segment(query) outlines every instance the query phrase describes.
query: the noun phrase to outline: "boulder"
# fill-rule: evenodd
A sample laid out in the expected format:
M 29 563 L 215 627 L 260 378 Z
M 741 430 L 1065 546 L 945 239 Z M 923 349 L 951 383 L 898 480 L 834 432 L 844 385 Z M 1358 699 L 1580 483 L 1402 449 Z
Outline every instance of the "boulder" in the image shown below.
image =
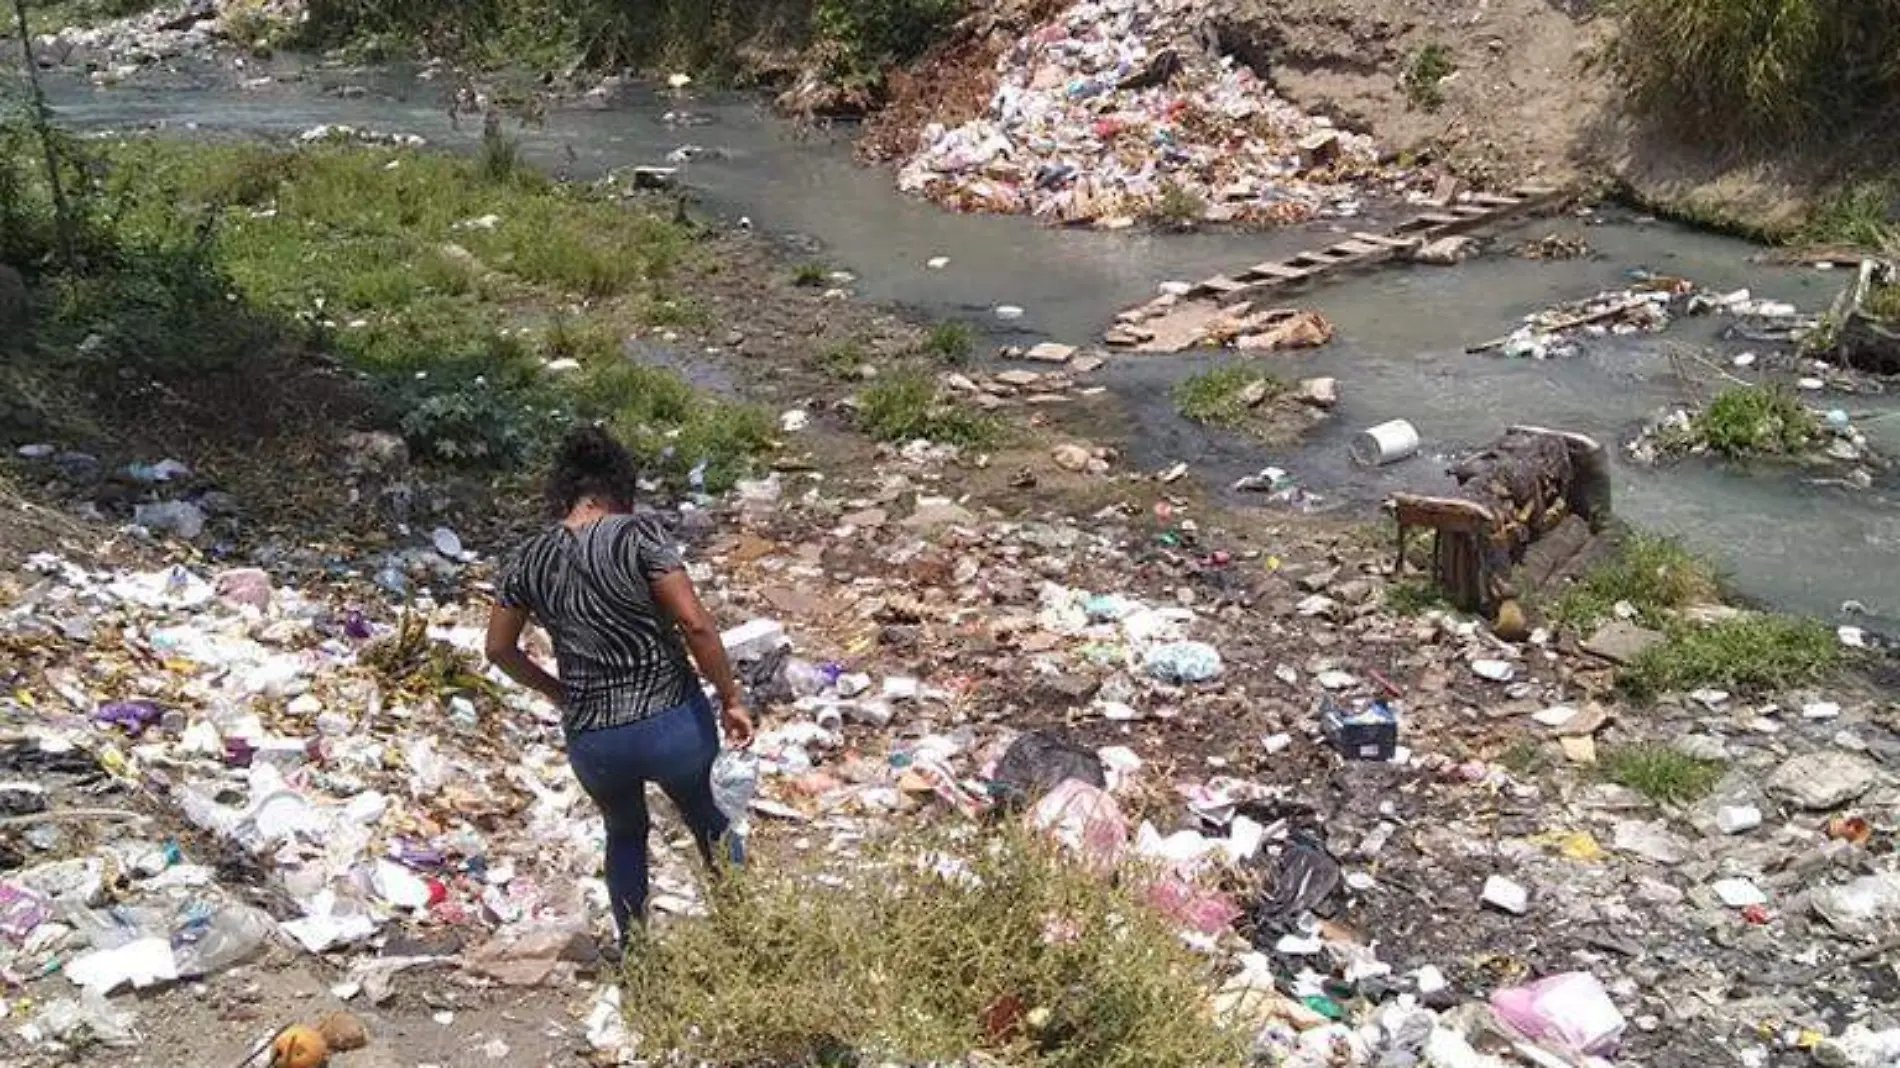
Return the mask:
M 1769 784 L 1770 791 L 1800 808 L 1811 811 L 1824 811 L 1837 808 L 1860 797 L 1873 787 L 1879 776 L 1878 768 L 1865 758 L 1848 752 L 1829 751 L 1805 754 L 1792 759 L 1775 772 Z

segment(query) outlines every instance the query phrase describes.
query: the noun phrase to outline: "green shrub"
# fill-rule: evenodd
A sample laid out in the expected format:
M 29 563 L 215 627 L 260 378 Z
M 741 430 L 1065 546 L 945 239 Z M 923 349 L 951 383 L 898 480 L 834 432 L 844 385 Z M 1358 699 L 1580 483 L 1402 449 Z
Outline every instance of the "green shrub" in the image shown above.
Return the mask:
M 962 366 L 969 363 L 975 352 L 975 332 L 967 323 L 952 320 L 938 323 L 931 328 L 923 344 L 923 353 L 935 361 L 955 366 Z
M 1822 434 L 1820 421 L 1788 388 L 1777 385 L 1730 386 L 1715 397 L 1705 409 L 1693 417 L 1689 431 L 1693 440 L 1721 456 L 1796 455 L 1813 444 Z
M 1693 803 L 1707 796 L 1720 780 L 1725 770 L 1723 763 L 1693 758 L 1663 745 L 1640 744 L 1608 747 L 1599 755 L 1598 771 L 1604 779 L 1635 791 L 1659 803 L 1677 805 Z
M 1238 364 L 1230 364 L 1191 376 L 1176 386 L 1173 394 L 1177 411 L 1191 421 L 1215 427 L 1234 428 L 1244 423 L 1254 407 L 1246 402 L 1248 389 L 1264 385 L 1266 400 L 1282 395 L 1290 388 L 1285 381 Z
M 1638 619 L 1648 626 L 1660 626 L 1669 616 L 1670 610 L 1718 600 L 1721 585 L 1712 565 L 1671 538 L 1632 532 L 1619 543 L 1613 556 L 1592 569 L 1565 589 L 1548 611 L 1552 619 L 1575 630 L 1586 631 L 1610 617 L 1615 604 L 1625 601 L 1636 609 Z
M 1198 227 L 1207 215 L 1207 201 L 1189 187 L 1171 177 L 1160 182 L 1157 195 L 1147 211 L 1147 219 L 1150 224 L 1165 229 L 1185 231 Z
M 1900 102 L 1900 7 L 1861 0 L 1618 0 L 1624 26 L 1609 55 L 1636 107 L 1689 137 L 1714 144 L 1738 137 L 1763 143 L 1785 138 L 1806 139 L 1850 129 Z
M 955 21 L 964 6 L 962 0 L 815 0 L 812 17 L 814 31 L 821 40 L 832 42 L 839 49 L 832 73 L 848 82 L 878 84 L 885 69 L 915 59 Z
M 1841 186 L 1813 203 L 1804 226 L 1797 236 L 1798 243 L 1816 246 L 1852 246 L 1876 252 L 1900 252 L 1900 186 L 1890 181 L 1864 181 Z
M 1450 49 L 1438 42 L 1429 42 L 1418 49 L 1407 58 L 1401 76 L 1401 82 L 1412 105 L 1424 111 L 1434 112 L 1444 105 L 1445 99 L 1442 82 L 1457 70 Z
M 1863 310 L 1872 317 L 1891 323 L 1900 322 L 1900 284 L 1874 286 L 1863 306 Z
M 905 371 L 884 378 L 864 391 L 859 399 L 859 420 L 864 430 L 879 441 L 904 442 L 920 439 L 964 447 L 981 447 L 994 442 L 1000 430 L 991 419 L 942 403 L 935 380 L 917 372 Z
M 1098 877 L 1045 843 L 1014 833 L 989 839 L 938 834 L 907 843 L 875 842 L 842 862 L 821 851 L 727 873 L 708 916 L 674 920 L 634 946 L 625 972 L 627 1024 L 644 1039 L 643 1052 L 701 1063 L 767 1065 L 972 1063 L 982 1053 L 1000 1063 L 1059 1068 L 1237 1068 L 1247 1062 L 1247 1036 L 1214 1025 L 1208 1006 L 1213 967 L 1185 946 L 1170 925 L 1121 884 Z
M 1671 624 L 1666 642 L 1645 652 L 1622 671 L 1618 683 L 1639 698 L 1712 686 L 1738 692 L 1771 692 L 1824 681 L 1842 663 L 1843 653 L 1833 630 L 1817 621 L 1760 614 L 1707 626 Z

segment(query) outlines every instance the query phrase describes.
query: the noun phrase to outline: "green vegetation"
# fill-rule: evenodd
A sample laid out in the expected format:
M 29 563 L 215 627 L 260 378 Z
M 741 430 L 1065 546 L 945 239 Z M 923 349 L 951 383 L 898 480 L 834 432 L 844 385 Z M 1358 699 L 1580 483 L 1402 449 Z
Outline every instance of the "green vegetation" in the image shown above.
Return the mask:
M 1043 842 L 1017 833 L 986 840 L 947 836 L 931 851 L 876 843 L 841 872 L 830 858 L 781 860 L 729 873 L 708 916 L 675 920 L 635 947 L 625 972 L 628 1025 L 653 1050 L 713 1064 L 963 1063 L 979 1059 L 1049 1068 L 1235 1068 L 1247 1062 L 1247 1036 L 1217 1027 L 1206 1008 L 1212 969 L 1122 882 L 1105 880 Z
M 793 283 L 798 286 L 808 288 L 819 288 L 828 284 L 831 272 L 826 265 L 812 260 L 795 266 L 793 270 Z
M 1443 590 L 1428 578 L 1416 578 L 1386 586 L 1383 596 L 1385 606 L 1398 615 L 1409 617 L 1418 616 L 1433 610 L 1452 611 L 1453 607 Z
M 1551 770 L 1555 763 L 1549 751 L 1549 745 L 1532 739 L 1519 739 L 1506 748 L 1497 758 L 1499 765 L 1521 779 L 1533 779 Z
M 1408 56 L 1401 74 L 1401 83 L 1412 105 L 1427 112 L 1435 112 L 1446 102 L 1442 82 L 1457 70 L 1449 48 L 1438 42 L 1429 42 Z
M 819 353 L 816 361 L 818 369 L 831 378 L 843 381 L 852 381 L 863 377 L 863 368 L 870 364 L 870 355 L 862 342 L 856 339 L 848 339 L 829 346 Z
M 55 2 L 29 2 L 26 6 L 30 31 L 34 33 L 52 33 L 70 26 L 85 26 L 139 14 L 158 6 L 159 0 L 55 0 Z M 4 5 L 4 23 L 7 34 L 14 30 L 14 13 L 10 2 Z
M 859 421 L 865 431 L 878 440 L 897 442 L 925 439 L 935 443 L 977 448 L 992 444 L 999 437 L 1000 427 L 989 418 L 943 403 L 934 379 L 918 371 L 906 370 L 884 377 L 863 392 L 859 399 Z
M 947 320 L 933 325 L 923 343 L 922 348 L 925 355 L 938 362 L 955 366 L 962 366 L 969 363 L 975 352 L 975 332 L 966 322 Z
M 1204 198 L 1190 188 L 1171 177 L 1160 182 L 1157 196 L 1147 211 L 1147 222 L 1159 228 L 1177 231 L 1187 231 L 1197 228 L 1205 218 L 1208 206 Z
M 1757 384 L 1726 388 L 1692 418 L 1688 433 L 1690 444 L 1698 445 L 1720 455 L 1733 458 L 1797 455 L 1811 446 L 1823 435 L 1820 421 L 1788 388 L 1779 385 Z
M 1850 183 L 1815 201 L 1810 209 L 1806 223 L 1797 236 L 1798 243 L 1811 246 L 1851 246 L 1877 252 L 1900 253 L 1900 186 L 1888 180 Z
M 688 70 L 717 78 L 738 76 L 743 46 L 763 36 L 776 47 L 794 49 L 815 39 L 829 45 L 832 74 L 850 84 L 873 87 L 881 83 L 883 70 L 916 57 L 961 14 L 962 0 L 821 0 L 788 9 L 751 0 L 310 0 L 303 45 L 328 46 L 349 43 L 376 49 L 423 46 L 439 54 L 484 65 L 556 70 L 578 63 L 597 69 Z
M 1635 791 L 1659 803 L 1677 805 L 1693 803 L 1707 796 L 1721 779 L 1725 769 L 1723 763 L 1690 757 L 1665 746 L 1652 743 L 1608 747 L 1600 753 L 1597 768 L 1604 779 Z
M 1900 321 L 1900 284 L 1874 286 L 1863 305 L 1863 309 L 1870 317 L 1892 323 Z
M 1609 56 L 1638 108 L 1682 134 L 1713 145 L 1739 139 L 1759 144 L 1833 137 L 1875 122 L 1900 101 L 1900 6 L 1858 0 L 1618 0 L 1623 27 Z
M 1564 626 L 1585 633 L 1610 617 L 1617 602 L 1626 602 L 1636 609 L 1637 619 L 1649 627 L 1661 626 L 1673 611 L 1693 604 L 1717 601 L 1721 586 L 1713 567 L 1672 539 L 1632 531 L 1620 542 L 1614 555 L 1567 588 L 1548 609 L 1548 617 Z
M 1835 634 L 1827 626 L 1812 620 L 1770 615 L 1751 615 L 1706 626 L 1676 623 L 1667 628 L 1668 640 L 1643 654 L 1619 675 L 1618 684 L 1637 698 L 1714 686 L 1737 692 L 1770 692 L 1822 681 L 1842 664 L 1843 654 Z
M 1245 424 L 1253 410 L 1265 401 L 1285 394 L 1291 387 L 1284 381 L 1238 364 L 1231 364 L 1194 375 L 1177 385 L 1173 394 L 1177 411 L 1187 419 L 1204 425 L 1232 429 Z
M 264 147 L 135 141 L 70 153 L 63 168 L 82 214 L 70 267 L 62 263 L 44 184 L 21 135 L 0 130 L 0 191 L 6 192 L 0 256 L 27 269 L 46 306 L 41 339 L 47 360 L 9 371 L 7 386 L 106 402 L 41 407 L 39 423 L 72 425 L 93 408 L 110 417 L 120 381 L 196 384 L 206 376 L 284 378 L 313 350 L 334 354 L 364 382 L 383 423 L 399 427 L 418 454 L 442 462 L 489 467 L 517 466 L 576 418 L 610 420 L 660 476 L 680 479 L 702 463 L 715 489 L 737 477 L 769 439 L 770 424 L 760 412 L 701 396 L 675 374 L 629 361 L 620 339 L 641 326 L 703 319 L 677 292 L 678 275 L 694 254 L 693 234 L 682 225 L 583 188 L 558 185 L 510 162 L 500 146 L 474 160 L 335 144 L 285 151 Z M 543 364 L 573 359 L 578 369 L 550 374 Z M 138 389 L 116 401 L 136 412 Z M 565 309 L 550 329 L 540 329 L 553 309 Z

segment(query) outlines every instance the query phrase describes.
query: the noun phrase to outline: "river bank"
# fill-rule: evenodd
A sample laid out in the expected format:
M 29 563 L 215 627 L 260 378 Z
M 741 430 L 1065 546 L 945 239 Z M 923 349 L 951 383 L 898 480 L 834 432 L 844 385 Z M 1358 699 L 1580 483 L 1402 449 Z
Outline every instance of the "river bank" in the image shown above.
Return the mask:
M 1816 308 L 1835 288 L 1826 272 L 1750 265 L 1745 246 L 1606 214 L 1529 228 L 1574 230 L 1602 257 L 1534 262 L 1500 251 L 1454 267 L 1367 274 L 1303 297 L 1336 325 L 1331 345 L 1269 362 L 1276 375 L 1338 379 L 1335 416 L 1297 447 L 1204 431 L 1175 412 L 1171 387 L 1229 356 L 1130 357 L 1080 369 L 1114 309 L 1179 280 L 1332 236 L 1327 223 L 1274 236 L 1093 233 L 950 215 L 892 194 L 885 175 L 765 118 L 749 101 L 639 88 L 494 139 L 452 125 L 432 86 L 388 72 L 331 68 L 241 89 L 182 78 L 105 91 L 69 81 L 52 85 L 57 118 L 162 163 L 144 210 L 191 234 L 212 188 L 232 193 L 212 251 L 234 294 L 312 343 L 260 372 L 334 363 L 321 382 L 441 380 L 446 318 L 479 340 L 465 385 L 511 390 L 465 422 L 554 414 L 535 385 L 603 367 L 643 369 L 612 406 L 655 467 L 650 502 L 666 512 L 722 625 L 776 618 L 804 666 L 767 697 L 757 855 L 817 856 L 818 876 L 786 859 L 798 895 L 865 878 L 864 839 L 966 841 L 1020 732 L 1058 731 L 1104 773 L 1078 845 L 1169 873 L 1165 934 L 1198 940 L 1205 987 L 1229 986 L 1247 1040 L 1288 1064 L 1363 1063 L 1486 1039 L 1487 999 L 1537 976 L 1588 971 L 1629 1063 L 1688 1068 L 1733 1051 L 1748 1064 L 1873 1064 L 1889 1019 L 1896 732 L 1883 653 L 1846 645 L 1836 627 L 1749 615 L 1717 604 L 1711 569 L 1679 550 L 1640 540 L 1515 645 L 1391 575 L 1394 532 L 1365 519 L 1387 491 L 1436 479 L 1432 459 L 1356 473 L 1344 438 L 1391 414 L 1415 417 L 1436 460 L 1489 440 L 1505 422 L 1551 421 L 1607 434 L 1679 387 L 1663 355 L 1637 335 L 1583 336 L 1573 360 L 1504 360 L 1464 352 L 1565 297 L 1623 286 L 1636 262 Z M 475 473 L 382 409 L 326 409 L 293 424 L 263 390 L 170 409 L 167 390 L 128 397 L 132 411 L 248 417 L 222 449 L 205 447 L 184 417 L 121 425 L 89 465 L 52 437 L 10 463 L 43 507 L 73 514 L 56 545 L 82 572 L 44 560 L 6 577 L 8 762 L 59 810 L 111 799 L 159 821 L 142 831 L 0 832 L 30 872 L 9 971 L 30 976 L 0 1050 L 26 1064 L 223 1064 L 281 1023 L 341 1006 L 366 1017 L 372 1044 L 338 1065 L 634 1060 L 598 950 L 598 826 L 566 775 L 549 711 L 480 672 L 473 654 L 494 562 L 532 522 L 527 456 Z M 1814 540 L 1833 560 L 1760 552 L 1738 580 L 1879 588 L 1836 522 L 1887 516 L 1876 499 L 1736 473 L 1618 474 L 1619 509 L 1713 531 Z M 106 1044 L 73 1052 L 71 963 L 113 949 L 91 910 L 112 906 L 176 955 L 234 900 L 262 908 L 285 933 L 233 968 L 106 1002 L 135 1019 L 79 1014 Z M 1114 1013 L 1074 1013 L 1062 990 L 1128 991 L 1128 975 L 1077 974 L 1063 947 L 1101 934 L 1087 912 L 1014 923 L 1004 957 L 1051 961 L 1061 985 L 968 993 L 988 1010 L 949 1021 L 966 1046 L 1018 1051 L 1012 1018 L 1055 1020 L 1039 1041 L 1083 1064 Z M 707 1059 L 812 1058 L 838 1046 L 887 1055 L 889 1017 L 818 1013 L 762 980 L 748 1031 L 700 1027 Z M 767 429 L 699 492 L 699 404 L 760 405 Z M 1325 499 L 1364 505 L 1331 514 L 1222 496 L 1221 486 L 1272 459 Z M 1396 708 L 1402 751 L 1377 761 L 1325 735 L 1321 707 Z M 660 884 L 671 923 L 688 924 L 703 899 L 673 833 Z M 694 204 L 685 223 L 625 170 L 673 155 Z M 147 145 L 124 130 L 186 127 L 199 139 L 300 141 L 300 148 Z M 182 501 L 207 513 L 202 533 L 151 529 L 179 511 L 137 509 Z M 1042 343 L 1076 347 L 1065 366 L 990 354 Z M 655 409 L 656 364 L 697 388 Z M 1177 993 L 1144 1011 L 1201 1020 Z M 1712 317 L 1676 329 L 1735 346 Z M 58 354 L 96 350 L 76 321 Z M 413 137 L 466 154 L 450 161 L 408 145 Z M 41 525 L 8 546 L 45 550 Z M 532 166 L 584 180 L 550 188 Z M 495 338 L 526 347 L 489 365 Z M 255 436 L 281 421 L 281 450 Z

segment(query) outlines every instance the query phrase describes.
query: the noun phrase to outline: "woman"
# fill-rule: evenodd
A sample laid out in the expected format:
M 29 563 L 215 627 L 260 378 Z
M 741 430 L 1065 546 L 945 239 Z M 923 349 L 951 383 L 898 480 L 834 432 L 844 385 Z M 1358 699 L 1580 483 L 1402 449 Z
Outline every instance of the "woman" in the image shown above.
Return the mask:
M 698 598 L 679 558 L 657 523 L 633 510 L 637 468 L 630 453 L 600 428 L 570 434 L 554 463 L 547 494 L 560 523 L 522 545 L 503 571 L 485 639 L 488 659 L 513 679 L 560 706 L 571 767 L 606 819 L 606 876 L 615 920 L 623 945 L 643 919 L 648 889 L 648 782 L 657 783 L 676 805 L 710 866 L 714 842 L 726 840 L 732 861 L 743 861 L 737 838 L 727 839 L 728 820 L 715 804 L 709 774 L 719 750 L 719 727 L 686 651 L 717 691 L 725 733 L 734 747 L 748 746 L 754 728 L 713 620 Z M 560 676 L 548 673 L 522 650 L 519 639 L 531 619 L 551 635 Z

